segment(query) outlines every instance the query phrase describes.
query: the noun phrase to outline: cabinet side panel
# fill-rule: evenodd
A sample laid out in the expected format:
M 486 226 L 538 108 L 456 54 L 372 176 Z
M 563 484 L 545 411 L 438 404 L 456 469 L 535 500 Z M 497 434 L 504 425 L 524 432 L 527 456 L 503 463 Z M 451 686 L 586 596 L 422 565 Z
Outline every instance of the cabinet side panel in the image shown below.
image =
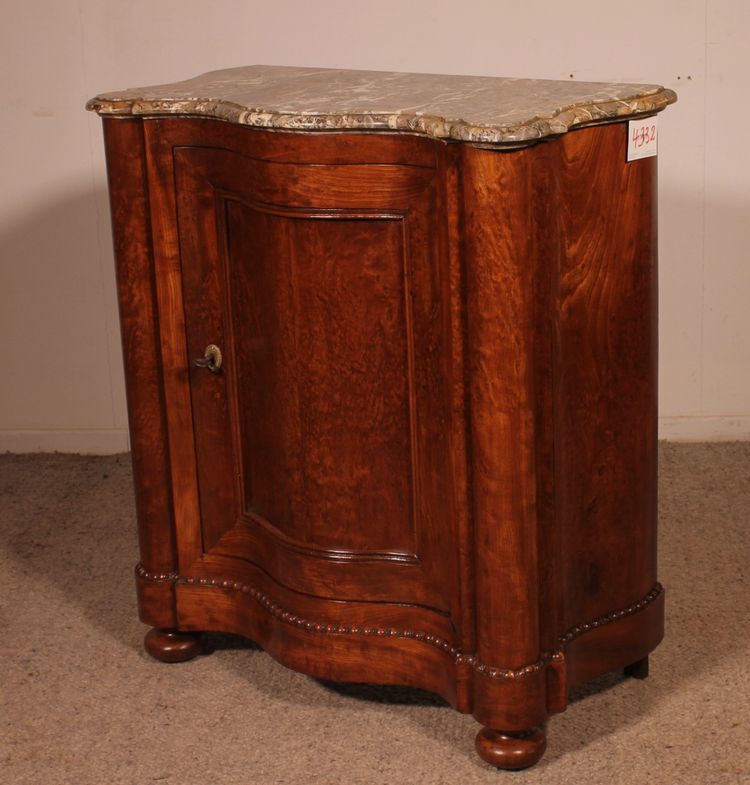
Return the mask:
M 614 124 L 568 134 L 560 141 L 560 202 L 562 243 L 558 281 L 559 302 L 555 357 L 555 467 L 557 520 L 562 541 L 563 629 L 569 629 L 641 600 L 656 582 L 656 406 L 657 353 L 656 296 L 656 157 L 628 163 L 625 155 L 627 124 Z
M 175 568 L 174 531 L 170 498 L 170 483 L 159 344 L 157 314 L 142 122 L 137 119 L 104 119 L 104 130 L 121 325 L 141 562 L 148 574 L 159 575 L 171 573 Z M 173 586 L 168 580 L 159 582 L 138 580 L 140 615 L 145 622 L 157 626 L 173 626 L 175 621 Z

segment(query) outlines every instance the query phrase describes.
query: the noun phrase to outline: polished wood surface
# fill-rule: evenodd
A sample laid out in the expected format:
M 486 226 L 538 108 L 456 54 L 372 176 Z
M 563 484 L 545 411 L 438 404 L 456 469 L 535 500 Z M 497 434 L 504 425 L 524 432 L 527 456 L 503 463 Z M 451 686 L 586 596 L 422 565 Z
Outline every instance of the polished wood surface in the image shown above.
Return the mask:
M 144 639 L 144 648 L 151 656 L 163 662 L 183 662 L 191 660 L 203 652 L 201 638 L 198 634 L 153 628 L 146 635 Z
M 517 733 L 502 732 L 484 728 L 476 736 L 475 744 L 477 752 L 485 761 L 499 768 L 510 770 L 518 770 L 530 767 L 542 757 L 546 748 L 546 737 L 542 729 L 536 728 Z
M 529 766 L 544 754 L 544 721 L 565 708 L 569 689 L 611 669 L 645 676 L 643 661 L 662 637 L 664 593 L 656 577 L 656 298 L 655 159 L 625 162 L 625 122 L 574 131 L 544 144 L 502 152 L 397 133 L 273 133 L 205 119 L 176 118 L 105 118 L 105 124 L 142 554 L 136 573 L 141 619 L 161 631 L 149 633 L 148 651 L 164 660 L 169 635 L 212 630 L 245 634 L 287 666 L 321 678 L 411 685 L 435 691 L 485 726 L 476 739 L 478 754 L 501 769 Z M 195 364 L 210 343 L 220 347 L 223 361 L 217 373 Z
M 143 126 L 139 123 L 104 124 L 104 129 L 124 363 L 141 562 L 149 576 L 171 576 L 176 568 L 175 554 L 176 550 L 162 373 L 156 286 Z M 140 618 L 147 624 L 168 628 L 177 626 L 174 602 L 174 587 L 170 580 L 136 580 Z

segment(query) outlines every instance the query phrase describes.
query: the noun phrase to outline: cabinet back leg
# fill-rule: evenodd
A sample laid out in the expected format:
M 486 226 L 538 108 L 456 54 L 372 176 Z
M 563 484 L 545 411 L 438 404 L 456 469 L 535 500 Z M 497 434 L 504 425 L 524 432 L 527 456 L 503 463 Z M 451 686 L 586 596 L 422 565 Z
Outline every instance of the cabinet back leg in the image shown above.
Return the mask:
M 640 679 L 644 679 L 648 677 L 649 673 L 649 657 L 647 656 L 625 667 L 624 672 L 625 676 Z

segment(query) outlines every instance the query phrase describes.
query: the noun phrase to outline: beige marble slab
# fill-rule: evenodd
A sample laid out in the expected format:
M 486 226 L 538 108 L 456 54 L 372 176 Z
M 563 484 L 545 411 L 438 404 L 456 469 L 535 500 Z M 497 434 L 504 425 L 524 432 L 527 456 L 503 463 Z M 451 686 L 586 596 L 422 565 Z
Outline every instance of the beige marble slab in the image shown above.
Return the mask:
M 657 111 L 676 100 L 675 92 L 656 85 L 562 81 L 288 67 L 256 65 L 210 72 L 183 82 L 102 94 L 89 101 L 86 107 L 103 115 L 189 115 L 210 117 L 250 126 L 290 130 L 385 130 L 417 133 L 435 138 L 496 145 L 524 143 L 565 132 L 573 127 Z

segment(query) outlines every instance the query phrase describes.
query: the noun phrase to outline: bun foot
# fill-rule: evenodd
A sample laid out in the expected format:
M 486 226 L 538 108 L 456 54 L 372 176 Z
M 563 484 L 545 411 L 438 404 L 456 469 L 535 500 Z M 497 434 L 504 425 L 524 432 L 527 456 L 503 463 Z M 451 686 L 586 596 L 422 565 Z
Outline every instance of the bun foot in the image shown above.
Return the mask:
M 644 679 L 648 677 L 649 673 L 649 659 L 648 656 L 625 667 L 624 672 L 625 676 L 640 679 Z
M 163 662 L 182 662 L 190 660 L 202 653 L 204 650 L 199 633 L 180 632 L 175 630 L 167 630 L 154 628 L 147 633 L 144 640 L 144 647 L 147 653 L 156 659 Z
M 546 737 L 543 729 L 535 728 L 519 732 L 506 732 L 484 727 L 477 734 L 475 742 L 476 749 L 481 758 L 488 763 L 500 769 L 513 770 L 523 769 L 531 766 L 538 762 L 546 749 Z

